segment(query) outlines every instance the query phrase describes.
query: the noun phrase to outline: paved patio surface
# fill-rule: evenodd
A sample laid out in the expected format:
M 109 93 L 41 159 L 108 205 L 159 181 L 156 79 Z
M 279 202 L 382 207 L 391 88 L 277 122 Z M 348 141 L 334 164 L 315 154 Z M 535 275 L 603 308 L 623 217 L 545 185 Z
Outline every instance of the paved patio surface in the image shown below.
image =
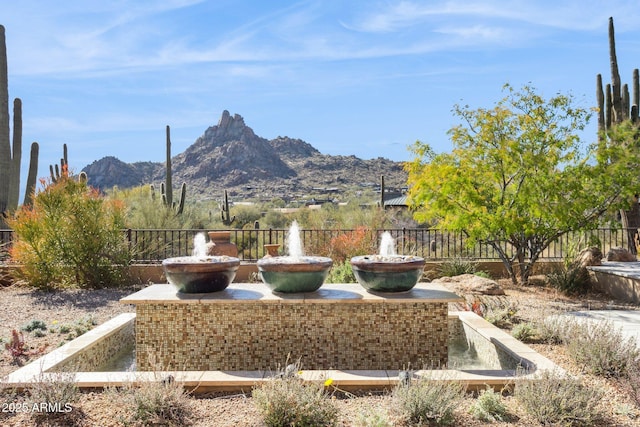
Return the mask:
M 630 310 L 592 310 L 590 311 L 580 311 L 567 313 L 567 315 L 574 316 L 577 318 L 589 321 L 606 321 L 611 323 L 614 327 L 619 329 L 625 337 L 635 339 L 638 346 L 640 349 L 640 311 Z

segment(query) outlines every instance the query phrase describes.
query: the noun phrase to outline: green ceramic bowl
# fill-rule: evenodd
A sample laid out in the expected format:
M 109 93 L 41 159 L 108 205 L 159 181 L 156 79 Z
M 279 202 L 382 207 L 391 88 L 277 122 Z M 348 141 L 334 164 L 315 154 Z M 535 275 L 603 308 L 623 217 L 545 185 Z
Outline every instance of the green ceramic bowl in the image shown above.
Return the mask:
M 305 256 L 299 257 L 279 256 L 260 259 L 257 263 L 261 279 L 273 292 L 286 293 L 295 293 L 312 292 L 318 290 L 324 282 L 332 266 L 332 259 L 325 257 Z
M 377 292 L 405 292 L 411 290 L 419 281 L 422 276 L 425 263 L 423 258 L 414 256 L 394 255 L 390 256 L 370 255 L 353 257 L 350 261 L 354 274 L 358 283 L 368 291 Z
M 217 292 L 226 289 L 235 277 L 241 261 L 237 257 L 221 256 L 206 256 L 204 257 L 178 257 L 165 259 L 162 264 L 165 275 L 169 283 L 173 284 L 179 292 L 186 293 L 204 293 Z

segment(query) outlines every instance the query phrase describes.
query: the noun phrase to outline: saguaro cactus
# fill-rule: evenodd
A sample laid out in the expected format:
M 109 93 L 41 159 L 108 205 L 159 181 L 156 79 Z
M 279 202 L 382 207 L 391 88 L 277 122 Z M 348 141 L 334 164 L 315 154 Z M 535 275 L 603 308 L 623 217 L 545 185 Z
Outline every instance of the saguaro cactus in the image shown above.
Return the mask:
M 235 216 L 231 217 L 230 215 L 230 211 L 227 190 L 224 190 L 223 203 L 222 201 L 221 208 L 221 215 L 222 221 L 224 225 L 229 226 L 234 222 L 236 217 Z
M 180 215 L 183 211 L 186 197 L 186 183 L 182 183 L 180 194 L 180 199 L 176 202 L 173 201 L 172 175 L 171 154 L 170 125 L 166 125 L 166 175 L 165 182 L 161 183 L 161 195 L 163 204 L 167 207 L 175 210 L 176 214 Z M 151 190 L 152 198 L 155 198 L 155 189 L 153 185 L 151 185 Z
M 615 43 L 615 36 L 613 18 L 609 17 L 608 35 L 611 77 L 611 83 L 606 85 L 604 89 L 601 74 L 597 75 L 596 95 L 598 106 L 598 137 L 601 142 L 607 142 L 607 133 L 614 126 L 630 119 L 636 126 L 640 126 L 639 112 L 640 96 L 640 74 L 637 68 L 633 70 L 633 77 L 631 95 L 627 84 L 622 85 L 618 67 Z M 628 234 L 628 250 L 636 255 L 637 249 L 635 243 L 638 239 L 638 230 L 640 226 L 640 207 L 637 194 L 629 210 L 621 209 L 619 213 L 622 225 Z
M 51 181 L 55 183 L 60 179 L 61 175 L 65 173 L 65 168 L 68 174 L 68 154 L 67 145 L 63 143 L 63 156 L 60 160 L 60 168 L 57 164 L 55 165 L 51 165 L 49 166 Z
M 63 156 L 60 160 L 60 166 L 56 165 L 49 165 L 50 174 L 51 180 L 54 184 L 58 181 L 63 174 L 69 174 L 68 152 L 67 145 L 63 143 Z M 82 171 L 77 176 L 78 181 L 87 183 L 88 179 L 86 172 Z
M 15 210 L 18 204 L 20 184 L 20 174 L 22 154 L 22 101 L 18 98 L 14 99 L 13 112 L 13 145 L 11 141 L 11 136 L 9 113 L 8 72 L 5 30 L 4 26 L 0 25 L 0 213 L 2 217 Z M 37 168 L 38 145 L 35 141 L 31 147 L 31 152 L 29 172 L 25 195 L 25 201 L 31 200 L 30 196 L 35 187 Z M 0 226 L 5 226 L 3 221 L 0 217 Z
M 611 127 L 624 121 L 630 119 L 635 123 L 640 123 L 638 112 L 638 106 L 640 103 L 640 84 L 639 71 L 637 68 L 633 70 L 632 89 L 630 94 L 628 84 L 622 84 L 619 72 L 615 44 L 615 35 L 613 19 L 610 16 L 608 29 L 611 82 L 603 88 L 603 83 L 601 74 L 597 74 L 596 90 L 596 94 L 599 112 L 598 113 L 598 129 L 600 132 L 600 138 L 605 138 L 605 134 Z

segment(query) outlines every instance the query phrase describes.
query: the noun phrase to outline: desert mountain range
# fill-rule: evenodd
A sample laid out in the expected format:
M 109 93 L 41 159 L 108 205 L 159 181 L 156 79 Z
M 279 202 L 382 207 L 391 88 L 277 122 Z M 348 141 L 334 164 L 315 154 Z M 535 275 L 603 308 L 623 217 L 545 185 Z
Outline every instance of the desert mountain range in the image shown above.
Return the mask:
M 183 152 L 172 156 L 172 178 L 174 189 L 186 181 L 188 199 L 218 198 L 225 189 L 237 200 L 243 198 L 256 198 L 267 200 L 276 198 L 293 199 L 335 193 L 354 187 L 379 186 L 380 178 L 384 174 L 386 188 L 400 188 L 406 185 L 407 173 L 403 170 L 402 163 L 383 158 L 363 160 L 353 156 L 335 156 L 323 154 L 303 140 L 280 136 L 271 140 L 257 136 L 238 113 L 232 116 L 225 109 L 217 125 L 209 127 L 196 141 Z M 126 188 L 153 183 L 157 188 L 165 179 L 165 162 L 145 162 L 125 163 L 114 157 L 109 156 L 96 161 L 82 169 L 88 176 L 90 185 L 103 190 L 116 186 Z M 164 147 L 165 141 L 159 141 L 159 145 Z

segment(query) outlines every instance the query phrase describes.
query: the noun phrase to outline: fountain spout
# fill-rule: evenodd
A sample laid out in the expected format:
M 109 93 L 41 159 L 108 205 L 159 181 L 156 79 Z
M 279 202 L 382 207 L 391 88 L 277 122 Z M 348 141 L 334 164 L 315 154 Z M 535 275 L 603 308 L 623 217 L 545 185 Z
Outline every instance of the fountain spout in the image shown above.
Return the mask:
M 194 236 L 193 241 L 194 246 L 192 252 L 192 257 L 203 257 L 207 256 L 208 252 L 208 247 L 205 234 L 203 233 L 199 233 Z
M 305 255 L 304 254 L 299 228 L 297 221 L 293 221 L 287 234 L 287 241 L 288 253 L 290 257 L 299 258 Z
M 316 256 L 304 256 L 303 247 L 298 224 L 294 221 L 290 227 L 286 239 L 288 255 L 284 256 L 277 256 L 265 257 L 257 261 L 260 278 L 273 292 L 288 293 L 314 292 L 320 287 L 326 278 L 332 265 L 332 258 Z
M 381 237 L 381 241 L 379 251 L 379 255 L 384 256 L 393 256 L 397 255 L 395 247 L 395 241 L 389 231 L 385 231 Z

